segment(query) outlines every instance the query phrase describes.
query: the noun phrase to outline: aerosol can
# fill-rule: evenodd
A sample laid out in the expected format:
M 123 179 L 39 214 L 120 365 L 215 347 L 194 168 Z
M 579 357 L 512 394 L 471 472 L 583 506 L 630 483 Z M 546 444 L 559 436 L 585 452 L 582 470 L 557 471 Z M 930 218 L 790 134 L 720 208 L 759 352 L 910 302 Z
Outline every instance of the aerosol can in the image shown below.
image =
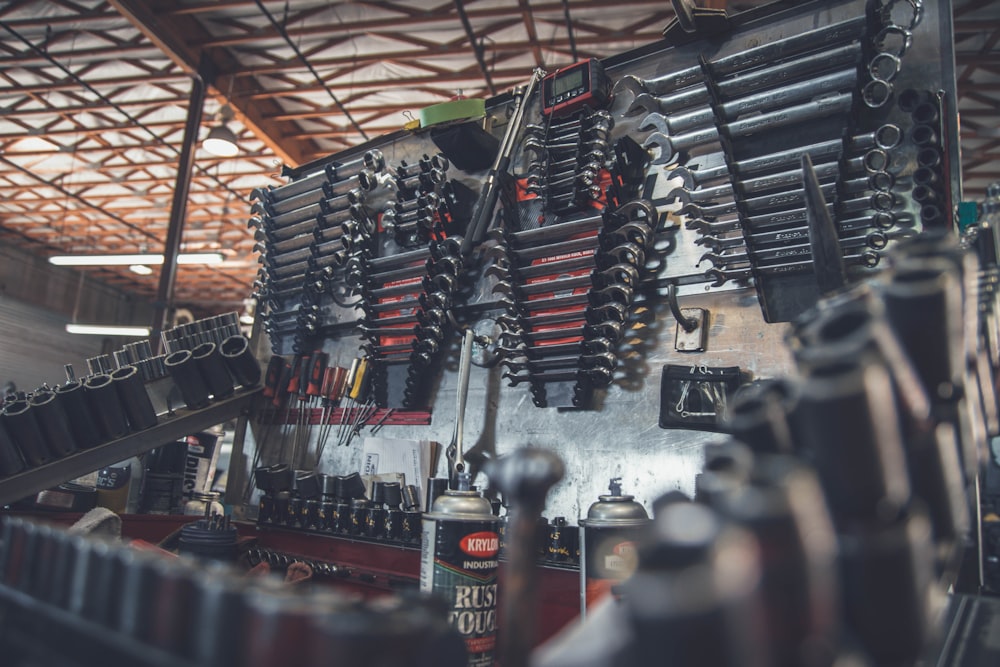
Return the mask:
M 598 501 L 590 506 L 586 519 L 580 519 L 581 589 L 581 616 L 585 616 L 588 607 L 611 592 L 613 588 L 629 577 L 635 569 L 637 564 L 636 543 L 643 530 L 648 527 L 649 519 L 647 512 L 631 495 L 622 495 L 620 478 L 612 478 L 609 485 L 610 495 L 600 495 Z
M 447 491 L 435 501 L 431 512 L 424 515 L 421 554 L 420 587 L 422 592 L 441 598 L 449 604 L 448 620 L 464 639 L 469 656 L 468 667 L 488 667 L 494 665 L 497 619 L 497 579 L 499 540 L 499 518 L 493 515 L 490 503 L 477 492 L 459 489 Z
M 499 544 L 499 518 L 493 515 L 491 503 L 476 491 L 470 489 L 471 477 L 463 458 L 462 445 L 463 420 L 468 388 L 473 334 L 466 331 L 459 368 L 457 414 L 452 442 L 447 451 L 450 462 L 452 487 L 437 498 L 424 516 L 421 549 L 420 589 L 425 594 L 434 595 L 449 604 L 448 620 L 466 642 L 469 667 L 491 667 L 494 663 L 496 644 L 497 612 L 497 579 Z

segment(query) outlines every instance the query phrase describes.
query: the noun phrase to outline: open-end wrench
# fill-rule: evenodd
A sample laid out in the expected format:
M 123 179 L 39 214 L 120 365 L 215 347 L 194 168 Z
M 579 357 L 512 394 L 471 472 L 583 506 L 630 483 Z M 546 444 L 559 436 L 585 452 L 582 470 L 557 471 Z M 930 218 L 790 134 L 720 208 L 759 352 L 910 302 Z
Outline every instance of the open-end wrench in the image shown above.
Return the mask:
M 783 211 L 798 206 L 802 206 L 805 201 L 805 190 L 797 189 L 743 200 L 745 210 L 750 214 L 759 214 L 778 209 Z M 705 220 L 715 220 L 720 216 L 738 212 L 738 207 L 735 201 L 721 204 L 701 206 L 695 203 L 685 203 L 678 212 L 692 217 Z M 820 186 L 823 195 L 828 198 L 832 197 L 839 191 L 846 193 L 868 190 L 869 185 L 867 177 L 851 181 L 827 183 Z
M 423 276 L 429 273 L 431 264 L 429 260 L 379 272 L 368 269 L 363 271 L 363 274 L 369 287 L 373 287 L 377 285 L 385 285 L 392 282 L 410 279 Z M 363 266 L 363 260 L 356 265 Z
M 429 206 L 421 206 L 409 210 L 405 212 L 399 212 L 393 208 L 389 208 L 383 212 L 381 221 L 383 225 L 387 227 L 410 222 L 432 215 L 437 210 Z
M 786 61 L 799 54 L 810 52 L 826 45 L 835 46 L 854 41 L 867 29 L 867 17 L 861 15 L 841 22 L 768 42 L 758 46 L 745 49 L 733 54 L 719 57 L 707 64 L 713 75 L 719 78 L 778 61 Z M 704 77 L 702 66 L 697 65 L 654 78 L 644 79 L 629 75 L 623 76 L 613 87 L 614 94 L 630 90 L 635 95 L 643 91 L 659 96 L 699 83 Z M 767 85 L 766 80 L 755 83 Z M 777 80 L 782 80 L 779 74 Z
M 599 246 L 600 240 L 596 234 L 550 244 L 520 248 L 506 248 L 502 245 L 491 246 L 486 255 L 508 265 L 515 261 L 521 264 L 546 257 L 551 257 L 581 251 L 595 251 Z
M 416 336 L 417 325 L 393 327 L 386 326 L 374 327 L 362 323 L 358 323 L 355 328 L 364 336 L 369 338 L 374 337 Z
M 425 238 L 419 234 L 429 232 L 435 227 L 438 220 L 433 214 L 427 214 L 411 221 L 396 224 L 392 223 L 384 223 L 383 227 L 386 233 L 394 235 L 398 240 L 412 234 L 414 239 Z
M 894 195 L 890 192 L 875 192 L 869 196 L 865 196 L 842 200 L 833 205 L 827 205 L 833 213 L 841 215 L 863 214 L 872 216 L 873 226 L 883 229 L 891 228 L 895 223 L 895 217 L 891 213 L 896 203 Z M 805 218 L 805 207 L 756 216 L 751 216 L 746 219 L 747 225 L 752 229 L 760 229 L 793 223 L 800 224 Z
M 424 187 L 430 190 L 436 185 L 442 184 L 447 181 L 447 173 L 438 169 L 432 169 L 427 172 L 421 172 L 405 177 L 396 177 L 393 182 L 398 190 L 412 190 L 420 187 Z
M 625 331 L 625 324 L 611 320 L 601 322 L 587 323 L 580 327 L 571 327 L 537 330 L 521 330 L 517 332 L 501 332 L 501 337 L 518 337 L 530 345 L 540 342 L 578 337 L 589 338 L 604 338 L 616 342 L 621 339 Z
M 314 218 L 292 225 L 282 228 L 272 228 L 268 220 L 255 216 L 248 220 L 248 228 L 253 227 L 262 234 L 264 239 L 273 242 L 283 240 L 310 233 L 317 226 L 318 218 Z
M 882 126 L 873 132 L 852 136 L 845 141 L 837 139 L 736 161 L 730 165 L 725 164 L 725 153 L 711 154 L 703 158 L 706 163 L 719 165 L 708 168 L 696 168 L 689 165 L 676 167 L 667 173 L 670 178 L 681 178 L 686 188 L 691 189 L 701 184 L 722 178 L 729 178 L 734 174 L 745 177 L 795 165 L 799 162 L 802 154 L 809 154 L 816 162 L 831 158 L 838 159 L 845 151 L 874 150 L 884 153 L 898 145 L 903 134 L 898 126 L 888 124 Z
M 273 269 L 308 260 L 313 256 L 311 245 L 284 253 L 267 253 L 258 255 L 257 262 Z
M 627 308 L 621 304 L 614 303 L 597 306 L 589 306 L 585 309 L 560 312 L 551 312 L 545 311 L 540 314 L 524 316 L 505 314 L 497 315 L 496 321 L 509 330 L 514 331 L 524 329 L 531 330 L 541 327 L 584 321 L 597 322 L 613 320 L 624 324 L 627 316 Z
M 424 262 L 431 258 L 431 252 L 429 248 L 425 247 L 416 250 L 379 257 L 369 258 L 365 259 L 366 264 L 369 269 L 374 272 L 379 272 L 401 267 L 416 262 Z
M 358 289 L 366 300 L 375 301 L 382 299 L 409 295 L 419 293 L 431 287 L 427 275 L 421 275 L 420 279 L 401 281 L 395 284 L 376 288 L 371 288 L 362 283 Z
M 754 248 L 768 247 L 772 245 L 788 245 L 808 240 L 808 227 L 803 227 L 768 232 L 750 233 L 745 239 L 743 235 L 722 238 L 713 236 L 703 236 L 694 241 L 698 245 L 710 247 L 713 252 L 720 253 L 729 248 L 745 247 L 747 241 L 751 242 Z M 873 227 L 871 220 L 863 218 L 842 221 L 836 225 L 839 232 L 866 230 Z M 877 229 L 868 234 L 870 247 L 877 249 L 883 249 L 888 241 L 889 237 L 884 231 Z
M 637 126 L 640 131 L 654 130 L 665 135 L 675 135 L 682 132 L 711 125 L 715 121 L 717 113 L 721 120 L 732 121 L 746 114 L 761 111 L 768 111 L 785 107 L 792 103 L 804 102 L 821 96 L 851 88 L 856 84 L 857 74 L 855 70 L 846 70 L 791 84 L 783 87 L 738 98 L 721 104 L 715 108 L 708 106 L 685 113 L 667 116 L 657 112 L 648 114 Z
M 812 252 L 811 245 L 807 244 L 762 249 L 754 247 L 751 253 L 746 251 L 720 254 L 713 252 L 704 253 L 696 264 L 701 265 L 704 261 L 709 261 L 717 268 L 729 266 L 733 263 L 746 262 L 752 262 L 754 266 L 762 266 L 771 261 L 795 258 L 811 257 Z M 873 234 L 839 239 L 839 245 L 842 250 L 866 247 L 873 249 L 885 248 L 887 238 L 884 232 L 873 232 Z
M 275 202 L 281 201 L 321 187 L 323 183 L 335 184 L 339 181 L 344 181 L 357 175 L 362 169 L 367 168 L 372 171 L 382 171 L 385 167 L 384 157 L 378 149 L 372 149 L 357 159 L 342 163 L 335 163 L 324 165 L 321 170 L 287 184 L 268 189 L 256 188 L 251 195 L 251 199 L 264 199 Z
M 435 209 L 439 208 L 444 202 L 443 198 L 435 192 L 420 193 L 415 197 L 400 201 L 391 202 L 387 204 L 384 213 L 390 210 L 395 211 L 395 215 L 403 214 L 418 208 L 425 208 Z
M 852 102 L 852 96 L 849 92 L 822 98 L 776 111 L 764 113 L 721 125 L 722 131 L 731 137 L 741 137 L 835 114 L 849 112 Z M 671 137 L 661 132 L 653 132 L 644 140 L 643 147 L 647 149 L 657 148 L 658 154 L 651 160 L 651 164 L 667 164 L 675 161 L 679 153 L 701 145 L 719 140 L 719 129 L 712 127 Z
M 602 215 L 591 216 L 566 219 L 558 223 L 523 231 L 509 232 L 494 230 L 491 234 L 501 239 L 508 245 L 515 249 L 529 248 L 534 247 L 550 242 L 559 242 L 567 240 L 573 236 L 595 230 L 604 225 L 605 221 Z
M 801 182 L 801 170 L 789 170 L 763 176 L 737 181 L 740 191 L 747 195 L 788 186 L 799 186 Z M 732 182 L 715 187 L 698 189 L 683 186 L 675 188 L 666 195 L 667 200 L 677 198 L 683 203 L 694 202 L 705 203 L 713 201 L 718 197 L 733 196 Z M 822 179 L 836 178 L 842 174 L 861 172 L 865 169 L 864 157 L 858 157 L 843 162 L 835 161 L 818 164 L 816 168 L 817 176 Z M 690 174 L 685 168 L 680 167 L 673 171 L 683 170 Z M 670 173 L 671 178 L 676 174 Z
M 546 343 L 528 346 L 522 341 L 515 347 L 498 348 L 505 357 L 521 357 L 533 359 L 543 359 L 550 356 L 577 354 L 611 354 L 616 344 L 609 339 L 601 337 L 596 337 L 580 341 L 575 341 L 567 343 Z
M 533 264 L 519 265 L 515 263 L 504 265 L 500 263 L 494 264 L 487 268 L 486 275 L 495 275 L 495 269 L 507 275 L 513 273 L 523 280 L 546 276 L 558 276 L 578 271 L 596 268 L 596 260 L 594 252 L 581 251 L 573 256 L 551 261 L 541 261 Z
M 272 216 L 263 211 L 253 208 L 260 206 L 259 201 L 250 208 L 254 213 L 263 213 L 264 224 L 273 229 L 316 219 L 321 214 L 326 214 L 348 208 L 352 205 L 361 204 L 364 200 L 364 193 L 359 189 L 353 189 L 343 195 L 328 199 L 324 199 L 315 204 L 302 207 L 283 214 Z
M 506 372 L 501 376 L 509 381 L 509 386 L 515 386 L 526 383 L 535 384 L 542 384 L 556 382 L 586 381 L 598 386 L 609 384 L 613 377 L 613 372 L 601 367 L 583 368 L 572 371 L 555 371 L 547 373 L 531 373 L 527 375 L 520 375 Z
M 528 359 L 521 361 L 506 358 L 498 362 L 505 366 L 513 373 L 521 373 L 526 371 L 531 373 L 576 368 L 603 368 L 611 372 L 616 368 L 618 361 L 616 355 L 609 353 L 601 353 L 597 354 L 582 354 L 577 356 L 561 357 L 546 357 L 538 360 Z
M 770 276 L 810 272 L 814 270 L 814 262 L 809 260 L 779 265 L 772 265 L 760 267 L 731 270 L 722 270 L 714 268 L 708 269 L 705 273 L 706 277 L 712 280 L 712 286 L 719 287 L 731 280 L 738 281 L 745 281 L 752 277 L 755 271 L 758 275 Z M 875 251 L 868 250 L 860 254 L 844 256 L 844 266 L 857 265 L 873 268 L 880 262 L 881 256 Z

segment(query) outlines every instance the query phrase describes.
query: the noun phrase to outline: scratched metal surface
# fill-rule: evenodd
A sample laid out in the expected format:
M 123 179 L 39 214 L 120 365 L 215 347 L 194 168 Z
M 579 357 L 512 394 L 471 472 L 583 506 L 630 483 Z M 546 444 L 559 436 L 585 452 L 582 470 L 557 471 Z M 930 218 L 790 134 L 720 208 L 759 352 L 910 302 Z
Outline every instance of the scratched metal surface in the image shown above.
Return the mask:
M 613 385 L 597 394 L 594 409 L 585 411 L 534 408 L 526 386 L 508 387 L 498 368 L 473 367 L 465 423 L 465 448 L 475 471 L 485 459 L 500 456 L 522 446 L 546 447 L 558 453 L 567 464 L 566 477 L 550 492 L 545 516 L 578 519 L 607 487 L 609 477 L 621 477 L 623 489 L 649 508 L 653 499 L 674 488 L 692 495 L 705 444 L 725 438 L 717 433 L 659 428 L 660 376 L 663 365 L 738 366 L 753 378 L 781 376 L 791 371 L 790 357 L 783 342 L 786 325 L 765 324 L 754 289 L 728 283 L 720 289 L 701 282 L 680 288 L 680 306 L 706 308 L 711 315 L 708 345 L 705 353 L 679 353 L 674 350 L 675 323 L 663 299 L 654 292 L 639 305 L 642 312 L 619 353 L 622 362 Z M 709 46 L 694 44 L 618 63 L 608 71 L 613 80 L 623 75 L 653 76 L 696 64 L 698 55 L 713 57 L 739 52 L 758 43 L 844 20 L 864 11 L 864 1 L 809 3 L 748 25 L 730 39 Z M 950 56 L 950 3 L 924 0 L 924 14 L 914 32 L 914 46 L 905 58 L 896 84 L 899 90 L 912 86 L 945 91 L 945 100 L 954 87 Z M 439 380 L 432 389 L 433 421 L 429 427 L 385 426 L 379 436 L 449 442 L 454 422 L 458 336 L 453 337 Z M 697 233 L 674 224 L 657 239 L 667 251 L 657 269 L 660 278 L 694 275 L 704 270 L 696 264 L 704 248 L 694 244 Z M 328 446 L 318 469 L 334 475 L 361 469 L 361 438 L 346 447 Z M 912 147 L 905 146 L 893 156 L 892 171 L 897 175 L 900 216 L 915 216 L 906 188 L 915 165 Z M 424 136 L 380 146 L 391 165 L 437 150 Z M 357 354 L 358 339 L 344 333 L 325 342 L 332 362 L 346 363 Z M 629 135 L 641 143 L 645 133 L 635 130 L 636 118 L 622 115 L 630 100 L 620 99 L 614 102 L 615 137 Z M 873 128 L 885 122 L 912 125 L 893 103 L 881 110 L 866 112 L 863 126 Z M 465 302 L 481 310 L 492 302 L 491 279 L 481 279 Z M 358 312 L 329 305 L 329 320 L 350 327 Z M 662 167 L 651 166 L 659 175 L 653 197 L 663 197 L 676 182 L 668 183 Z M 449 176 L 459 178 L 478 191 L 479 174 L 464 174 L 451 170 Z M 447 474 L 443 455 L 438 462 L 438 476 Z M 488 480 L 479 473 L 473 483 L 486 486 Z M 957 127 L 949 126 L 945 137 L 957 137 Z M 466 317 L 471 321 L 489 313 Z

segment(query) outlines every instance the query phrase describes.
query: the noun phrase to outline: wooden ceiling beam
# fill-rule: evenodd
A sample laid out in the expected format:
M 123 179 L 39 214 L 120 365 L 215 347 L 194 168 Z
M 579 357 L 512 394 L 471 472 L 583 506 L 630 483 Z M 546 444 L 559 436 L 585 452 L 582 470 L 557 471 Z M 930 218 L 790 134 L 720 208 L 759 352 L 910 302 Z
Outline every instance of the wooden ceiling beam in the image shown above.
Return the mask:
M 201 75 L 206 69 L 205 62 L 211 62 L 211 68 L 218 72 L 239 70 L 240 65 L 223 53 L 210 54 L 204 49 L 189 46 L 183 32 L 168 18 L 154 15 L 145 2 L 138 0 L 107 0 L 174 62 L 186 72 Z M 293 166 L 304 162 L 299 146 L 287 146 L 280 141 L 282 130 L 265 116 L 259 105 L 240 103 L 239 96 L 247 82 L 239 83 L 230 77 L 217 77 L 205 82 L 214 88 L 218 95 L 230 102 L 238 113 L 241 121 L 275 153 L 283 160 Z
M 260 65 L 235 74 L 238 78 L 255 77 L 268 74 L 306 71 L 297 59 L 269 65 Z M 646 30 L 619 36 L 618 39 L 623 42 L 647 43 L 662 39 L 662 26 L 647 26 Z M 339 57 L 317 58 L 309 60 L 314 68 L 318 69 L 350 65 L 357 66 L 359 62 L 358 56 L 348 55 Z M 468 46 L 437 47 L 433 52 L 420 54 L 421 60 L 432 61 L 438 57 L 446 58 L 450 57 L 468 55 Z M 496 52 L 508 53 L 512 56 L 522 54 L 533 45 L 527 41 L 517 41 L 491 45 Z M 401 51 L 385 51 L 368 55 L 366 59 L 372 62 L 383 60 L 401 60 L 414 57 L 414 51 L 403 50 Z M 610 40 L 607 34 L 596 36 L 579 36 L 574 39 L 579 50 L 589 46 L 602 47 Z M 556 38 L 546 43 L 546 49 L 565 51 L 569 52 L 570 44 L 568 39 Z M 581 58 L 585 55 L 581 50 Z
M 426 11 L 398 9 L 403 16 L 322 24 L 313 22 L 308 25 L 289 25 L 286 29 L 292 39 L 314 36 L 327 36 L 331 34 L 360 34 L 383 29 L 399 30 L 402 24 L 410 29 L 443 23 L 455 28 L 458 18 L 451 3 L 441 5 L 439 10 Z M 189 46 L 203 48 L 238 46 L 257 43 L 270 39 L 280 39 L 280 35 L 272 28 L 249 30 L 247 34 L 189 41 Z M 465 10 L 470 21 L 485 21 L 491 19 L 506 19 L 511 17 L 511 8 L 503 6 L 484 8 L 473 6 Z M 606 10 L 609 4 L 602 0 L 588 0 L 573 3 L 573 11 L 579 13 L 591 10 Z M 544 2 L 531 5 L 534 14 L 553 13 L 563 14 L 562 2 Z M 616 8 L 637 7 L 662 8 L 662 0 L 629 0 L 618 4 Z M 665 26 L 659 26 L 659 31 Z

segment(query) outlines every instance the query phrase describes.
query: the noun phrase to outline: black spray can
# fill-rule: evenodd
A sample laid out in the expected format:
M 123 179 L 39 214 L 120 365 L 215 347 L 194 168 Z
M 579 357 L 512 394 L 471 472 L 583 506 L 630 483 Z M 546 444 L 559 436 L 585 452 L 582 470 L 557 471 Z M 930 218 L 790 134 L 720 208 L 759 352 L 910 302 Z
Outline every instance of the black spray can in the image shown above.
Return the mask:
M 649 523 L 648 515 L 642 505 L 634 501 L 634 496 L 621 494 L 620 478 L 614 478 L 610 484 L 610 495 L 599 495 L 599 501 L 591 505 L 586 519 L 580 520 L 581 586 L 581 616 L 585 616 L 588 607 L 609 593 L 633 573 L 637 565 L 636 543 Z
M 489 667 L 494 664 L 496 641 L 498 553 L 499 549 L 498 518 L 492 515 L 490 502 L 474 491 L 454 491 L 448 490 L 434 501 L 432 512 L 423 515 L 423 536 L 421 548 L 420 588 L 423 593 L 434 595 L 445 601 L 449 607 L 448 620 L 466 642 L 469 667 Z

